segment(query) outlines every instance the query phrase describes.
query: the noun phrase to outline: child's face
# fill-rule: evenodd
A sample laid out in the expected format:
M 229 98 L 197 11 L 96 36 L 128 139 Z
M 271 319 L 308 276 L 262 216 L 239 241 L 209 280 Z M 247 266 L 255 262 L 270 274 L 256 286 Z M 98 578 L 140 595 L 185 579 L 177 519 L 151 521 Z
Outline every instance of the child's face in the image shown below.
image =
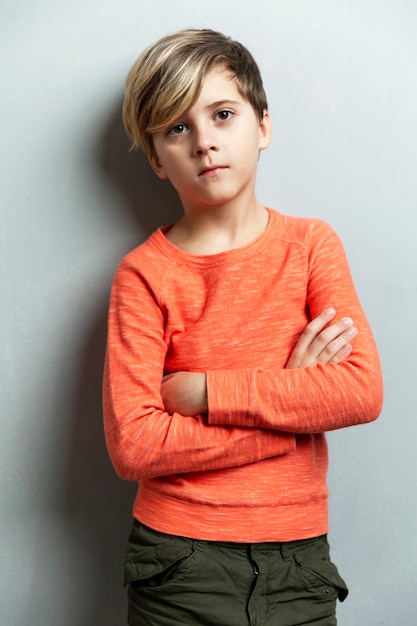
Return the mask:
M 261 122 L 250 103 L 241 96 L 234 79 L 226 69 L 219 67 L 210 71 L 205 78 L 200 95 L 194 105 L 180 118 L 174 121 L 167 130 L 160 131 L 154 134 L 153 139 L 156 156 L 150 156 L 150 162 L 154 170 L 161 179 L 169 179 L 179 195 L 185 210 L 208 206 L 223 205 L 237 200 L 241 201 L 254 199 L 254 190 L 259 151 L 268 147 L 271 136 L 271 127 L 268 112 L 264 113 L 264 118 Z

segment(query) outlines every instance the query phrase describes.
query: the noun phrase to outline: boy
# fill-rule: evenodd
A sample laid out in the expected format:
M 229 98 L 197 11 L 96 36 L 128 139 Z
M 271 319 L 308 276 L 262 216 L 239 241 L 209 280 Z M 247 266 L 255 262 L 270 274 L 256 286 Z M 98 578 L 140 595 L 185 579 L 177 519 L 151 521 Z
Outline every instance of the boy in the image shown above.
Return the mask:
M 144 51 L 128 75 L 123 115 L 125 127 L 134 144 L 143 148 L 156 175 L 173 183 L 184 208 L 182 219 L 170 227 L 161 228 L 120 262 L 114 280 L 111 297 L 104 385 L 104 415 L 108 449 L 117 472 L 123 478 L 140 482 L 133 510 L 134 522 L 126 555 L 125 581 L 128 585 L 130 626 L 266 626 L 335 625 L 336 599 L 344 600 L 348 589 L 330 559 L 326 534 L 328 530 L 326 431 L 372 421 L 380 414 L 382 398 L 381 372 L 374 340 L 354 289 L 342 246 L 333 231 L 322 221 L 287 217 L 262 206 L 255 197 L 255 183 L 259 152 L 267 148 L 271 138 L 271 123 L 260 73 L 250 53 L 241 45 L 212 30 L 186 30 L 163 38 Z

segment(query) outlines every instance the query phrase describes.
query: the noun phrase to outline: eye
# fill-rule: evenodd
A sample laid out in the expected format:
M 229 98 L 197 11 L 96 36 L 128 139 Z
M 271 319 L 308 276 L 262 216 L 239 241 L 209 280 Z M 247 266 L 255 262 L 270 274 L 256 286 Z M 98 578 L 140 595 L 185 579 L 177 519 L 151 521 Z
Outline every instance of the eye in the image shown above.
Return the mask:
M 181 123 L 179 123 L 169 129 L 168 134 L 169 135 L 178 135 L 182 134 L 187 130 L 187 126 L 185 124 Z
M 233 115 L 233 113 L 231 111 L 227 110 L 222 110 L 218 112 L 217 112 L 214 118 L 220 121 L 226 121 L 232 117 Z

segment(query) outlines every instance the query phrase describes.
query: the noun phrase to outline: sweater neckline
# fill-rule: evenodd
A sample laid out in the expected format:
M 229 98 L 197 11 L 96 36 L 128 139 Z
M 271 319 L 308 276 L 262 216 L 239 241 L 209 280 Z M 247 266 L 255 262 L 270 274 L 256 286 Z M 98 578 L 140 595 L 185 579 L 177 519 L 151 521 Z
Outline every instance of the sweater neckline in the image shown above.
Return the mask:
M 165 234 L 172 225 L 162 227 L 153 233 L 149 241 L 153 245 L 157 246 L 160 252 L 171 259 L 180 263 L 200 265 L 210 265 L 227 264 L 231 262 L 235 262 L 241 259 L 247 259 L 258 254 L 267 246 L 274 235 L 280 214 L 276 211 L 266 207 L 269 215 L 268 223 L 264 231 L 247 244 L 221 252 L 209 255 L 201 255 L 189 253 L 182 250 L 173 244 L 166 238 Z

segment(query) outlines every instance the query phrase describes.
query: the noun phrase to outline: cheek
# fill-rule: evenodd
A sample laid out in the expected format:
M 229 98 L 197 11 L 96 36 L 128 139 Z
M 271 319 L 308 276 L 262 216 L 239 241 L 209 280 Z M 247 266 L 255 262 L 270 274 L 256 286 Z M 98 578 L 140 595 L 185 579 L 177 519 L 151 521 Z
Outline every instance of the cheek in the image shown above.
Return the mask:
M 172 164 L 166 170 L 167 178 L 175 188 L 178 191 L 185 189 L 192 184 L 192 175 L 188 171 L 183 159 L 178 159 L 178 163 Z
M 259 151 L 260 151 L 258 138 L 254 135 L 250 140 L 237 151 L 236 154 L 240 159 L 242 163 L 242 166 L 250 170 L 257 166 L 259 158 Z
M 184 164 L 183 159 L 173 157 L 167 158 L 163 156 L 160 160 L 160 177 L 166 179 L 173 181 L 181 177 L 181 172 L 184 171 Z

